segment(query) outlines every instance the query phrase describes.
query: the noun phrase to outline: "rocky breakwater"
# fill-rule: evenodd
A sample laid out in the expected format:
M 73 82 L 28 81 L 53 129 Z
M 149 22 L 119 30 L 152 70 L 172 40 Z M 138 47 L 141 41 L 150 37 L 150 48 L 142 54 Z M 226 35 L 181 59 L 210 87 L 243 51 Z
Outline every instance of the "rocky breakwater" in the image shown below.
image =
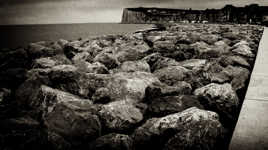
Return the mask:
M 242 102 L 253 65 L 263 28 L 259 26 L 239 25 L 203 25 L 199 24 L 183 25 L 174 24 L 165 26 L 165 30 L 147 30 L 125 35 L 109 35 L 96 38 L 72 41 L 61 40 L 53 42 L 45 42 L 31 43 L 28 47 L 11 50 L 2 50 L 0 56 L 0 80 L 1 85 L 0 94 L 0 149 L 12 150 L 25 149 L 53 149 L 57 150 L 84 149 L 101 150 L 105 149 L 128 150 L 149 148 L 158 150 L 193 149 L 207 150 L 212 149 L 226 149 Z

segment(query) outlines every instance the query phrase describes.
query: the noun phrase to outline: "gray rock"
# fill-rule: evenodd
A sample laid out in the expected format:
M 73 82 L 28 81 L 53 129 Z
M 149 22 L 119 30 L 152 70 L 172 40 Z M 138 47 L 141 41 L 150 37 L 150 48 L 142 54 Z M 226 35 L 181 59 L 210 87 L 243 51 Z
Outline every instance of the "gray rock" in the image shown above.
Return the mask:
M 99 62 L 105 65 L 108 69 L 112 69 L 117 67 L 119 64 L 118 60 L 117 59 L 113 54 L 107 53 L 101 53 L 99 54 L 95 57 L 93 61 L 95 62 Z
M 51 45 L 46 42 L 39 42 L 35 43 L 31 43 L 28 45 L 28 49 L 27 50 L 30 57 L 34 59 L 42 57 L 50 57 L 58 54 L 62 54 L 63 52 L 62 48 L 60 48 L 62 47 L 56 44 L 56 43 L 53 45 Z
M 117 102 L 112 102 L 108 104 L 102 106 L 102 108 L 99 113 L 100 118 L 106 128 L 112 131 L 126 131 L 132 128 L 143 119 L 143 115 L 139 109 L 134 106 L 131 102 L 127 101 L 115 101 Z
M 91 97 L 94 93 L 96 89 L 104 86 L 108 77 L 107 75 L 97 74 L 87 74 L 81 71 L 76 67 L 71 65 L 60 65 L 52 68 L 49 74 L 49 78 L 52 84 L 52 87 L 65 91 L 69 92 L 73 94 L 85 97 Z
M 161 82 L 166 83 L 166 84 L 171 86 L 175 83 L 179 81 L 183 81 L 185 79 L 190 76 L 191 72 L 191 71 L 181 66 L 168 66 L 170 67 L 166 67 L 155 71 L 154 74 Z
M 237 43 L 232 47 L 232 52 L 236 54 L 237 54 L 248 57 L 252 57 L 256 56 L 252 53 L 250 46 L 249 48 L 249 44 L 245 41 L 241 41 Z
M 150 73 L 144 72 L 133 72 L 131 73 L 122 72 L 112 75 L 111 77 L 108 81 L 107 85 L 103 88 L 107 88 L 106 89 L 102 89 L 97 95 L 102 95 L 107 98 L 108 98 L 112 101 L 125 100 L 131 100 L 137 102 L 141 101 L 144 99 L 145 95 L 145 89 L 150 85 L 154 83 L 160 82 L 157 78 Z M 96 94 L 94 100 L 99 99 L 103 98 L 101 97 L 97 97 Z
M 231 84 L 225 83 L 226 84 L 221 84 L 211 83 L 194 91 L 194 95 L 198 96 L 200 99 L 202 104 L 209 109 L 211 109 L 215 110 L 219 113 L 224 115 L 224 117 L 226 117 L 230 119 L 234 119 L 234 115 L 236 114 L 238 110 L 237 109 L 239 104 L 239 100 L 235 92 L 232 88 Z
M 196 109 L 197 110 L 191 109 L 184 111 L 185 119 L 183 116 L 182 118 L 183 122 L 189 119 L 190 121 L 184 124 L 180 124 L 182 125 L 180 131 L 176 135 L 169 139 L 167 143 L 165 145 L 164 150 L 175 150 L 179 149 L 183 150 L 196 149 L 202 150 L 205 149 L 209 150 L 210 149 L 216 149 L 221 148 L 219 144 L 220 143 L 219 141 L 223 140 L 224 136 L 224 129 L 220 122 L 218 117 L 215 113 Z
M 239 56 L 235 55 L 237 56 L 222 56 L 220 59 L 221 66 L 222 65 L 225 67 L 229 65 L 238 66 L 240 66 L 248 68 L 252 67 L 250 65 L 243 57 Z
M 124 62 L 119 66 L 118 71 L 121 72 L 133 72 L 137 71 L 146 72 L 151 72 L 150 69 L 150 68 L 149 64 L 145 61 L 126 61 Z
M 150 66 L 151 67 L 151 71 L 154 72 L 154 71 L 165 67 L 172 66 L 178 66 L 179 64 L 179 62 L 178 62 L 174 59 L 166 57 L 161 56 L 161 54 L 159 53 L 154 53 L 152 54 L 147 56 L 142 59 L 143 60 L 147 62 Z
M 160 116 L 165 116 L 174 113 L 180 112 L 191 107 L 196 107 L 202 109 L 203 107 L 195 96 L 187 95 L 180 95 L 178 96 L 165 96 L 156 98 L 151 101 L 152 102 L 148 104 L 148 112 L 150 115 L 159 117 Z
M 76 61 L 74 65 L 77 67 L 80 72 L 88 73 L 103 74 L 109 74 L 109 72 L 107 68 L 103 64 L 99 62 L 91 63 L 84 61 Z
M 134 42 L 123 43 L 119 46 L 115 48 L 114 53 L 117 59 L 120 63 L 127 61 L 134 61 L 139 60 L 146 56 L 150 51 L 150 48 L 145 42 L 141 41 L 132 41 Z
M 190 84 L 184 81 L 180 81 L 178 82 L 172 86 L 169 86 L 165 84 L 159 83 L 154 83 L 146 88 L 145 94 L 146 94 L 145 98 L 148 99 L 145 101 L 150 101 L 155 98 L 165 96 L 174 96 L 184 94 L 191 94 L 192 88 Z
M 185 67 L 185 68 L 193 70 L 191 69 L 197 69 L 203 67 L 204 67 L 205 63 L 206 65 L 207 60 L 205 59 L 191 59 L 187 60 L 180 62 L 181 66 Z
M 30 95 L 25 103 L 37 114 L 41 114 L 43 120 L 45 125 L 49 131 L 54 132 L 58 134 L 68 141 L 73 145 L 78 145 L 86 141 L 91 140 L 100 136 L 101 129 L 101 125 L 98 118 L 96 114 L 96 108 L 92 104 L 92 102 L 86 99 L 82 99 L 69 93 L 57 90 L 43 85 L 38 88 L 32 90 Z
M 131 138 L 127 135 L 121 134 L 111 133 L 100 137 L 94 141 L 95 142 L 90 143 L 90 149 L 93 150 L 112 150 L 133 150 L 133 142 Z
M 161 118 L 153 118 L 148 120 L 141 126 L 136 129 L 132 135 L 136 148 L 152 148 L 161 149 L 167 140 L 174 136 L 174 134 L 181 135 L 188 135 L 185 133 L 191 133 L 191 137 L 189 140 L 199 141 L 201 135 L 213 133 L 213 138 L 208 137 L 211 141 L 209 142 L 213 143 L 217 141 L 217 138 L 222 136 L 223 128 L 219 121 L 219 117 L 216 113 L 209 111 L 202 110 L 195 107 L 193 107 L 184 111 L 166 116 Z M 175 144 L 171 142 L 170 146 L 178 144 L 179 145 L 183 143 L 188 143 L 187 138 L 180 138 L 182 139 Z M 200 144 L 208 145 L 205 142 Z M 196 132 L 190 132 L 194 130 Z M 196 145 L 190 145 L 193 147 Z M 211 130 L 206 130 L 208 128 Z M 190 143 L 186 145 L 188 146 L 190 144 Z M 200 133 L 204 133 L 202 134 L 200 135 Z
M 195 54 L 196 54 L 195 58 L 205 59 L 212 58 L 216 58 L 220 56 L 222 52 L 221 50 L 220 52 L 220 50 L 210 46 L 204 42 L 197 42 L 193 44 L 191 44 L 191 47 L 195 50 Z
M 224 74 L 231 78 L 232 79 L 231 82 L 232 88 L 236 91 L 241 89 L 245 89 L 246 87 L 246 82 L 249 78 L 250 73 L 249 70 L 246 69 L 242 67 L 234 67 L 229 65 L 229 66 L 226 67 L 222 72 L 222 74 Z

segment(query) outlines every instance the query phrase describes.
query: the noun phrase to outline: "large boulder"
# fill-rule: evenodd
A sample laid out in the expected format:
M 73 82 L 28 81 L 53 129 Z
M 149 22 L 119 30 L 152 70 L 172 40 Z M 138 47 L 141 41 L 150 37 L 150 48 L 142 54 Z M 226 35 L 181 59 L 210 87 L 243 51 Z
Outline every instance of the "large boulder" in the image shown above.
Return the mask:
M 99 115 L 104 127 L 109 131 L 127 131 L 132 128 L 143 119 L 143 115 L 141 111 L 132 104 L 132 102 L 126 101 L 115 101 L 117 102 L 112 102 L 108 104 L 102 106 L 101 110 L 99 111 Z
M 57 133 L 73 145 L 78 145 L 84 142 L 92 140 L 100 136 L 101 129 L 101 125 L 99 119 L 96 114 L 97 110 L 90 100 L 86 99 L 82 99 L 74 95 L 55 89 L 49 87 L 42 84 L 40 87 L 32 90 L 30 95 L 24 103 L 32 110 L 31 116 L 38 117 L 38 115 L 41 115 L 41 119 L 45 126 L 47 127 L 48 131 Z
M 154 72 L 154 71 L 165 67 L 172 66 L 178 66 L 179 64 L 179 62 L 178 62 L 174 59 L 166 57 L 161 56 L 161 54 L 159 53 L 155 53 L 151 54 L 143 58 L 142 60 L 146 61 L 150 66 L 152 72 Z
M 174 113 L 180 112 L 188 108 L 192 107 L 196 107 L 202 109 L 203 107 L 195 96 L 187 95 L 181 95 L 177 96 L 165 96 L 156 98 L 151 101 L 152 102 L 148 104 L 148 113 L 153 116 L 165 116 Z
M 229 66 L 227 65 L 239 66 L 247 68 L 250 68 L 251 67 L 249 63 L 248 64 L 247 60 L 242 57 L 237 55 L 233 56 L 229 56 L 223 55 L 225 56 L 220 57 L 220 64 L 225 67 Z
M 94 93 L 97 88 L 103 87 L 106 83 L 106 79 L 110 77 L 104 74 L 95 74 L 93 73 L 87 74 L 81 71 L 76 67 L 71 65 L 57 65 L 59 66 L 52 67 L 50 72 L 49 74 L 49 78 L 51 82 L 51 86 L 58 89 L 69 92 L 73 94 L 78 95 L 84 97 L 91 97 Z
M 136 129 L 132 135 L 136 148 L 141 148 L 162 149 L 164 145 L 167 141 L 170 143 L 170 147 L 178 147 L 178 149 L 184 148 L 182 146 L 188 147 L 195 148 L 196 145 L 190 141 L 196 141 L 194 142 L 201 144 L 197 146 L 201 146 L 204 147 L 209 146 L 211 150 L 216 145 L 214 145 L 217 141 L 222 135 L 224 130 L 220 122 L 219 123 L 219 118 L 217 114 L 213 112 L 209 111 L 202 110 L 195 107 L 193 107 L 184 111 L 166 116 L 161 118 L 153 118 L 148 120 L 141 126 Z M 174 142 L 174 140 L 168 141 L 170 138 L 174 137 L 175 134 L 179 135 L 183 138 L 178 138 L 178 142 Z M 190 136 L 189 138 L 185 137 L 189 134 Z M 210 141 L 208 143 L 202 141 Z M 207 136 L 211 134 L 213 136 Z M 167 143 L 166 147 L 169 145 Z
M 190 59 L 188 60 L 187 60 L 180 62 L 181 66 L 185 67 L 185 68 L 193 70 L 191 69 L 197 69 L 203 67 L 204 67 L 207 62 L 207 60 L 205 59 Z
M 155 71 L 154 74 L 161 82 L 166 83 L 166 84 L 171 86 L 175 84 L 176 82 L 185 80 L 187 78 L 191 75 L 191 71 L 181 66 L 168 66 L 170 67 L 166 67 Z
M 86 61 L 75 61 L 75 64 L 74 64 L 78 69 L 81 72 L 88 73 L 103 74 L 109 74 L 109 72 L 105 65 L 99 62 L 91 63 L 90 63 Z
M 101 53 L 100 53 L 95 57 L 93 61 L 95 62 L 99 62 L 105 65 L 108 69 L 112 69 L 117 67 L 119 64 L 118 60 L 117 59 L 113 54 L 103 52 Z
M 195 58 L 205 59 L 212 58 L 216 58 L 220 56 L 223 52 L 216 48 L 211 46 L 206 43 L 202 41 L 201 42 L 197 42 L 193 44 L 191 44 L 191 46 L 195 51 Z
M 173 96 L 182 95 L 187 94 L 185 95 L 191 94 L 192 90 L 192 88 L 190 84 L 184 81 L 180 81 L 178 82 L 172 86 L 169 86 L 165 84 L 161 83 L 154 83 L 146 88 L 145 94 L 146 102 L 151 101 L 155 98 L 159 97 L 168 96 Z
M 105 135 L 98 138 L 94 141 L 95 142 L 90 143 L 90 150 L 133 150 L 133 140 L 127 135 L 121 134 L 112 133 Z
M 154 83 L 161 82 L 155 76 L 150 73 L 144 72 L 133 72 L 129 73 L 123 72 L 118 72 L 120 73 L 113 74 L 109 80 L 108 79 L 107 85 L 99 90 L 96 91 L 95 95 L 93 95 L 94 99 L 94 101 L 97 101 L 103 98 L 105 98 L 111 101 L 126 100 L 130 100 L 138 102 L 143 100 L 145 96 L 145 89 L 150 85 Z
M 232 47 L 232 52 L 236 54 L 237 54 L 247 57 L 252 57 L 256 56 L 252 53 L 250 46 L 249 48 L 249 43 L 245 41 L 241 41 L 237 43 Z
M 133 72 L 137 71 L 146 72 L 151 72 L 150 69 L 150 68 L 149 64 L 145 61 L 144 61 L 138 60 L 140 61 L 126 61 L 121 64 L 118 69 L 118 72 Z
M 235 67 L 230 65 L 226 67 L 221 73 L 226 75 L 231 78 L 231 82 L 232 88 L 236 91 L 240 90 L 241 89 L 245 89 L 246 87 L 246 82 L 249 78 L 250 73 L 249 70 L 246 69 L 242 67 Z
M 56 42 L 50 43 L 43 41 L 35 43 L 30 43 L 28 46 L 27 53 L 28 51 L 29 56 L 33 59 L 39 58 L 42 57 L 50 57 L 58 54 L 62 54 L 63 52 L 63 48 Z
M 134 40 L 132 41 L 127 42 L 129 43 L 121 43 L 120 45 L 113 49 L 113 52 L 117 59 L 120 63 L 127 61 L 134 61 L 139 60 L 146 56 L 150 52 L 150 48 L 144 41 L 140 41 Z
M 54 55 L 56 56 L 48 57 L 44 57 L 36 59 L 33 61 L 32 68 L 51 68 L 57 65 L 65 65 L 63 64 L 67 65 L 72 63 L 71 62 L 65 55 Z
M 237 114 L 238 110 L 239 100 L 236 93 L 233 89 L 230 83 L 220 84 L 212 83 L 200 88 L 199 88 L 194 91 L 194 95 L 198 96 L 200 100 L 201 104 L 202 104 L 208 109 L 213 110 L 217 112 L 221 115 L 226 119 L 231 119 L 231 120 L 235 119 L 235 114 Z

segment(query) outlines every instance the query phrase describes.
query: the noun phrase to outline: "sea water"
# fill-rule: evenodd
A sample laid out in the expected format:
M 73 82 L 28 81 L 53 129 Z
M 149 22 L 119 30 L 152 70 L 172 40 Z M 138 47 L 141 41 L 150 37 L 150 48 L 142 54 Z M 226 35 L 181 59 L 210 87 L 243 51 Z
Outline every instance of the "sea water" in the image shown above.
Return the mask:
M 138 30 L 146 28 L 151 25 L 145 24 L 130 24 L 108 23 L 82 23 L 80 24 L 57 24 L 35 25 L 0 25 L 0 48 L 9 48 L 26 47 L 29 43 L 33 42 L 44 41 L 56 41 L 60 39 L 75 40 L 81 38 L 86 38 L 93 37 L 110 34 L 120 34 L 134 32 Z

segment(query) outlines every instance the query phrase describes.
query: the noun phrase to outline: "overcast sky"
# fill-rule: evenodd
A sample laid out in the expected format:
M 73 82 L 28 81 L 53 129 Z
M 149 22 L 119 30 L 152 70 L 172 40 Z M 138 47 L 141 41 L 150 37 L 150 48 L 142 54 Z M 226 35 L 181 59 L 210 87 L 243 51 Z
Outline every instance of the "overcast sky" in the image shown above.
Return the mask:
M 222 8 L 226 4 L 232 4 L 236 6 L 243 6 L 252 3 L 256 3 L 260 5 L 268 5 L 268 0 L 0 0 L 0 24 L 36 24 L 71 23 L 100 22 L 120 22 L 122 14 L 123 8 L 128 7 L 157 7 L 180 8 L 191 8 L 195 9 L 218 8 Z

